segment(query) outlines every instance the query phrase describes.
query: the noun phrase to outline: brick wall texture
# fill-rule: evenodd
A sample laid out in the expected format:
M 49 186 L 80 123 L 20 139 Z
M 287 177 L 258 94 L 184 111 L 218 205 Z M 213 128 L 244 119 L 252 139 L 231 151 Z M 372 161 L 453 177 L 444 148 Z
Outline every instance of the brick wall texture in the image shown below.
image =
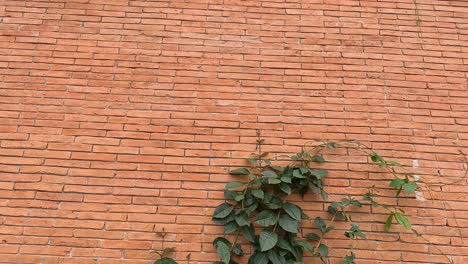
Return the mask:
M 463 0 L 265 0 L 2 0 L 0 8 L 0 263 L 148 264 L 157 257 L 149 250 L 176 246 L 175 257 L 182 263 L 210 263 L 217 259 L 211 243 L 223 230 L 211 222 L 212 209 L 221 202 L 228 170 L 238 165 L 256 149 L 256 129 L 265 141 L 264 150 L 281 155 L 298 151 L 305 142 L 318 139 L 355 139 L 366 143 L 383 156 L 399 161 L 425 181 L 419 201 L 412 196 L 398 200 L 388 198 L 387 202 L 403 205 L 415 228 L 426 235 L 429 243 L 402 229 L 402 234 L 383 232 L 384 211 L 369 216 L 367 206 L 355 214 L 353 220 L 360 223 L 369 238 L 354 244 L 359 263 L 449 263 L 445 253 L 457 264 L 468 263 L 468 197 L 466 177 L 468 148 L 468 93 L 467 89 L 468 39 L 468 2 Z M 384 186 L 389 178 L 360 154 L 341 150 L 327 155 L 331 172 L 326 184 L 332 201 L 347 195 L 360 195 L 373 185 Z M 322 210 L 327 207 L 317 196 L 308 195 L 303 205 L 310 216 L 327 216 Z M 334 263 L 347 252 L 348 242 L 337 232 L 335 241 L 329 241 Z M 164 241 L 158 233 L 164 229 L 167 234 Z M 318 263 L 309 257 L 304 263 Z

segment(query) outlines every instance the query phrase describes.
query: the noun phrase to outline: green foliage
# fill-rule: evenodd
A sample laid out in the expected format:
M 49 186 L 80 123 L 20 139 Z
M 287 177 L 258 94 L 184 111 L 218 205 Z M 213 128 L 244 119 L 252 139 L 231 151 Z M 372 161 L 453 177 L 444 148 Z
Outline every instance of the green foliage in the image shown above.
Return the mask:
M 164 248 L 162 252 L 154 252 L 156 253 L 161 257 L 153 263 L 156 264 L 177 264 L 177 263 L 173 258 L 167 257 L 167 255 L 175 251 L 175 248 L 171 247 L 170 248 L 168 247 L 169 248 Z
M 271 161 L 265 158 L 266 154 L 261 152 L 247 160 L 251 167 L 232 170 L 231 175 L 241 176 L 240 180 L 227 183 L 224 195 L 226 201 L 217 206 L 213 215 L 213 221 L 224 226 L 225 234 L 235 233 L 235 240 L 231 242 L 223 237 L 217 237 L 213 243 L 222 263 L 229 264 L 237 263 L 234 259 L 238 256 L 244 255 L 241 246 L 236 242 L 241 235 L 249 242 L 253 249 L 248 261 L 249 264 L 287 264 L 301 263 L 305 250 L 326 264 L 331 250 L 324 236 L 331 232 L 335 232 L 334 221 L 349 221 L 351 228 L 342 234 L 351 241 L 358 239 L 366 239 L 365 235 L 356 223 L 351 222 L 350 210 L 361 207 L 365 204 L 375 207 L 383 207 L 389 211 L 389 217 L 385 225 L 385 230 L 389 232 L 393 219 L 406 228 L 412 228 L 410 223 L 402 210 L 379 203 L 376 194 L 371 191 L 365 194 L 360 201 L 351 197 L 343 198 L 339 201 L 331 202 L 328 207 L 331 219 L 327 220 L 316 216 L 313 222 L 318 232 L 303 235 L 301 231 L 302 220 L 310 218 L 299 205 L 287 200 L 290 195 L 299 193 L 303 198 L 306 193 L 312 193 L 320 195 L 323 200 L 327 200 L 328 196 L 324 189 L 324 181 L 329 171 L 314 167 L 315 164 L 327 162 L 322 154 L 304 150 L 290 157 L 291 163 L 284 166 L 272 165 Z M 394 167 L 401 167 L 399 163 L 387 160 L 373 152 L 366 152 L 374 163 L 396 175 L 389 185 L 396 189 L 396 198 L 401 192 L 410 193 L 415 191 L 418 186 L 407 177 L 402 177 L 397 174 Z M 326 142 L 314 148 L 319 151 L 325 149 L 331 151 L 342 146 L 338 143 Z M 343 264 L 353 264 L 356 257 L 352 251 L 343 260 Z

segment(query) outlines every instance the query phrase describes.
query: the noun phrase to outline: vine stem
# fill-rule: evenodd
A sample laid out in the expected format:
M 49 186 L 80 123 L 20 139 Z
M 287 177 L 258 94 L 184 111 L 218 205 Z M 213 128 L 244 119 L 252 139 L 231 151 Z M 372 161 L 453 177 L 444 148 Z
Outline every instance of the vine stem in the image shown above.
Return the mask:
M 318 242 L 317 243 L 316 247 L 314 248 L 314 252 L 316 252 L 324 238 L 325 234 L 326 233 L 323 233 L 320 238 Z M 334 213 L 331 220 L 329 222 L 325 227 L 325 230 L 333 223 L 336 217 L 337 213 Z
M 234 240 L 234 243 L 232 243 L 230 251 L 232 252 L 234 248 L 235 244 L 236 244 L 241 231 L 241 230 L 240 228 L 237 232 L 236 236 Z

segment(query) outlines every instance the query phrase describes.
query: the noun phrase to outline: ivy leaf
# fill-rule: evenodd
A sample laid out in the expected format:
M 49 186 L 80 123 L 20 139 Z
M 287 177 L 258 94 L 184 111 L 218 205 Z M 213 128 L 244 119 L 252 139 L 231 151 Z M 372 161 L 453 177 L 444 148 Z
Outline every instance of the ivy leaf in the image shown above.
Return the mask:
M 175 251 L 175 248 L 173 247 L 168 247 L 164 248 L 164 249 L 161 255 L 164 256 Z
M 319 241 L 321 237 L 318 235 L 314 233 L 307 233 L 305 237 L 309 240 L 315 241 Z
M 282 214 L 280 217 L 279 222 L 279 226 L 280 224 L 281 228 L 288 232 L 293 233 L 298 233 L 299 231 L 299 222 L 294 219 L 288 215 L 286 214 Z
M 281 238 L 280 237 L 277 243 L 277 246 L 282 249 L 286 250 L 292 253 L 293 251 L 293 249 L 289 242 Z
M 246 158 L 245 160 L 253 164 L 254 165 L 258 164 L 257 163 L 257 159 L 255 158 Z
M 278 235 L 275 233 L 271 232 L 267 230 L 262 230 L 259 237 L 260 250 L 263 252 L 269 250 L 275 246 L 278 240 Z
M 268 264 L 269 262 L 268 258 L 266 253 L 261 252 L 257 252 L 249 258 L 249 264 Z
M 372 161 L 374 162 L 378 162 L 382 161 L 382 157 L 375 153 L 372 153 L 370 156 Z
M 360 237 L 364 239 L 366 238 L 364 234 L 360 229 L 359 226 L 355 225 L 356 224 L 351 224 L 351 228 L 350 231 L 347 231 L 343 234 L 347 237 L 351 239 L 355 239 L 356 237 Z
M 224 232 L 225 234 L 229 234 L 235 231 L 239 228 L 239 225 L 234 221 L 227 223 L 224 227 Z
M 328 171 L 327 170 L 323 170 L 313 169 L 315 170 L 310 170 L 311 174 L 315 176 L 317 179 L 321 179 L 325 177 L 328 173 Z
M 263 190 L 259 189 L 252 189 L 252 195 L 260 199 L 263 199 L 264 198 L 264 194 Z
M 292 183 L 292 181 L 291 177 L 287 176 L 283 176 L 280 178 L 282 182 L 288 183 Z
M 324 220 L 320 217 L 316 217 L 314 221 L 315 226 L 322 232 L 320 233 L 325 233 L 326 229 L 326 224 Z
M 250 171 L 248 169 L 244 168 L 241 168 L 237 169 L 230 171 L 230 174 L 233 175 L 246 175 L 250 174 Z
M 412 225 L 411 224 L 404 214 L 397 212 L 395 213 L 394 214 L 395 218 L 399 224 L 403 225 L 406 229 L 411 229 Z
M 165 257 L 163 258 L 162 258 L 158 260 L 155 261 L 154 264 L 177 264 L 177 263 L 174 259 L 166 257 Z
M 325 162 L 325 159 L 324 159 L 322 154 L 318 154 L 320 155 L 315 155 L 313 156 L 313 160 L 320 163 Z
M 241 244 L 236 243 L 235 245 L 234 243 L 234 246 L 232 250 L 233 253 L 238 256 L 243 256 L 244 254 L 244 253 L 240 245 Z
M 258 203 L 255 203 L 251 205 L 246 208 L 246 212 L 250 217 L 250 214 L 256 210 L 258 206 Z
M 289 195 L 290 195 L 292 191 L 290 186 L 288 184 L 282 183 L 280 185 L 280 189 L 285 193 Z
M 244 194 L 239 194 L 233 199 L 238 202 L 239 202 L 243 200 L 244 200 L 245 197 Z
M 302 211 L 299 206 L 296 205 L 288 202 L 287 202 L 283 204 L 283 208 L 288 215 L 290 216 L 294 219 L 299 221 L 300 219 L 301 221 Z
M 328 246 L 327 246 L 324 244 L 320 244 L 318 248 L 321 256 L 326 257 L 328 256 Z
M 268 184 L 277 184 L 281 183 L 281 180 L 276 178 L 268 178 Z
M 408 182 L 403 185 L 403 189 L 405 193 L 414 193 L 417 188 L 418 190 L 418 185 L 414 182 Z
M 275 178 L 279 175 L 276 174 L 276 172 L 268 170 L 269 171 L 263 171 L 262 174 L 263 175 L 267 177 L 270 177 Z
M 390 183 L 390 185 L 391 187 L 400 188 L 404 185 L 405 181 L 403 179 L 399 178 L 397 178 L 393 179 Z
M 293 177 L 298 178 L 303 178 L 303 179 L 307 177 L 305 175 L 304 177 L 298 169 L 294 169 L 296 170 L 293 170 Z
M 238 193 L 233 191 L 227 190 L 224 191 L 224 196 L 225 198 L 230 200 L 234 200 L 235 198 L 238 194 Z
M 230 263 L 231 258 L 231 254 L 229 246 L 231 244 L 227 240 L 221 237 L 217 237 L 219 238 L 215 239 L 214 244 L 217 250 L 217 252 L 223 263 L 228 264 Z
M 355 256 L 354 252 L 351 252 L 351 254 L 346 256 L 344 259 L 342 264 L 355 264 L 354 259 L 355 261 Z
M 234 181 L 236 182 L 231 182 L 227 183 L 226 188 L 227 189 L 232 189 L 237 188 L 244 185 L 244 183 L 242 182 Z
M 269 260 L 274 264 L 284 264 L 285 262 L 285 258 L 277 253 L 275 250 L 269 250 L 267 254 Z
M 387 219 L 385 224 L 384 229 L 386 232 L 390 232 L 389 231 L 391 227 L 394 215 L 393 213 L 389 215 Z
M 322 199 L 325 201 L 328 199 L 328 194 L 322 189 L 320 194 L 321 194 Z
M 248 226 L 243 226 L 241 229 L 241 231 L 243 235 L 246 240 L 253 243 L 255 240 L 255 231 L 252 225 Z
M 297 240 L 296 243 L 304 249 L 311 253 L 314 253 L 314 249 L 310 243 L 304 240 Z
M 235 222 L 240 226 L 246 226 L 250 225 L 249 217 L 246 212 L 243 212 L 241 213 L 235 217 Z
M 215 209 L 215 211 L 213 217 L 216 218 L 224 218 L 226 217 L 233 211 L 234 207 L 234 206 L 228 203 L 224 203 L 220 205 Z
M 264 210 L 257 215 L 256 220 L 255 222 L 260 225 L 265 227 L 270 226 L 276 224 L 277 220 L 277 216 L 272 211 L 268 210 Z

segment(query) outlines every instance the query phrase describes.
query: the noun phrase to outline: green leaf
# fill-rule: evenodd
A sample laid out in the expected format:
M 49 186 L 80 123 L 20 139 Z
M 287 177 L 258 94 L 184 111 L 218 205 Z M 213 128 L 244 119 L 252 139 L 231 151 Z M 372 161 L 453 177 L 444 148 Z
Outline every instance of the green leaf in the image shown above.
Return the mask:
M 326 257 L 328 256 L 328 246 L 327 246 L 324 244 L 320 244 L 318 248 L 321 256 Z
M 366 238 L 364 234 L 360 229 L 359 226 L 355 225 L 356 224 L 351 224 L 351 228 L 350 231 L 347 231 L 343 234 L 347 237 L 351 239 L 355 239 L 356 237 L 360 237 L 364 239 Z
M 390 183 L 390 186 L 393 187 L 398 188 L 402 187 L 405 183 L 405 181 L 404 180 L 399 178 L 397 178 L 393 179 Z
M 234 206 L 228 203 L 224 203 L 220 205 L 215 209 L 215 211 L 213 217 L 216 218 L 224 218 L 226 217 L 233 211 L 234 207 Z
M 288 184 L 282 183 L 280 185 L 280 189 L 285 193 L 289 195 L 290 195 L 292 191 L 290 186 Z
M 352 199 L 350 203 L 355 206 L 361 208 L 362 206 L 361 202 L 357 201 L 359 200 Z
M 324 220 L 320 217 L 316 217 L 314 221 L 315 226 L 322 232 L 320 233 L 325 233 L 326 229 L 326 224 Z
M 298 169 L 294 169 L 296 170 L 293 170 L 293 177 L 298 178 L 306 178 L 306 177 L 302 175 L 300 171 Z
M 244 254 L 244 253 L 240 245 L 241 244 L 236 243 L 235 245 L 234 243 L 234 246 L 232 250 L 233 253 L 238 256 L 243 256 Z
M 269 262 L 269 260 L 267 254 L 262 252 L 257 252 L 249 258 L 249 264 L 268 264 Z
M 328 199 L 328 194 L 322 189 L 320 194 L 321 194 L 322 199 L 325 201 Z
M 246 208 L 246 212 L 250 217 L 250 214 L 256 210 L 258 206 L 258 203 L 255 203 L 251 205 Z
M 278 240 L 278 235 L 275 233 L 271 232 L 267 230 L 262 230 L 259 237 L 260 250 L 263 252 L 269 250 L 275 246 Z
M 293 249 L 289 242 L 281 238 L 280 237 L 277 243 L 277 246 L 282 249 L 286 250 L 292 253 L 293 251 Z
M 175 251 L 175 248 L 173 247 L 168 247 L 164 248 L 164 249 L 161 255 L 164 256 Z
M 291 177 L 287 176 L 283 176 L 280 178 L 282 182 L 288 183 L 292 183 L 292 181 Z
M 296 205 L 288 202 L 287 202 L 283 204 L 283 208 L 287 214 L 293 218 L 293 219 L 298 220 L 298 221 L 302 219 L 301 217 L 302 215 L 302 211 L 299 206 Z
M 310 243 L 304 240 L 297 240 L 296 243 L 304 249 L 311 253 L 314 253 L 314 249 Z
M 233 199 L 238 202 L 239 202 L 243 200 L 244 200 L 245 197 L 244 194 L 239 194 Z
M 269 250 L 267 254 L 268 258 L 271 262 L 273 264 L 284 264 L 285 262 L 285 258 L 277 253 L 275 250 Z
M 244 183 L 242 182 L 234 181 L 236 182 L 231 182 L 227 183 L 226 188 L 227 189 L 232 189 L 237 188 L 244 185 Z
M 372 161 L 375 162 L 380 162 L 382 159 L 382 157 L 375 153 L 374 153 L 370 155 Z
M 230 171 L 230 174 L 233 175 L 246 175 L 250 174 L 249 170 L 245 168 L 240 168 L 238 169 L 237 169 Z
M 315 176 L 317 179 L 321 179 L 325 177 L 328 173 L 328 171 L 326 170 L 313 169 L 315 170 L 310 170 L 311 174 Z
M 276 224 L 277 220 L 277 215 L 272 212 L 273 211 L 268 210 L 264 210 L 257 215 L 256 220 L 255 222 L 260 225 L 265 227 L 270 226 Z
M 222 225 L 224 225 L 235 220 L 234 219 L 235 217 L 233 211 L 232 213 L 227 216 L 228 217 L 222 218 L 217 218 L 213 217 L 212 220 L 216 223 Z
M 399 163 L 395 161 L 388 161 L 387 163 L 393 166 L 401 167 L 402 165 Z
M 395 213 L 394 214 L 395 218 L 399 224 L 403 225 L 406 229 L 411 229 L 412 225 L 411 224 L 404 214 L 397 212 Z
M 293 233 L 298 233 L 299 231 L 299 221 L 296 220 L 286 214 L 282 214 L 280 217 L 279 222 L 279 226 L 280 224 L 281 228 L 288 232 Z
M 272 209 L 278 209 L 282 208 L 282 202 L 278 197 L 274 197 L 268 202 L 263 203 L 269 208 Z
M 279 175 L 276 174 L 276 172 L 268 170 L 269 171 L 263 171 L 262 174 L 263 175 L 267 177 L 271 177 L 275 178 Z
M 259 189 L 252 189 L 252 195 L 260 199 L 263 199 L 264 198 L 264 194 L 263 190 Z
M 386 232 L 390 232 L 389 231 L 391 227 L 394 215 L 393 213 L 389 215 L 387 219 L 385 224 L 384 229 Z
M 254 165 L 258 164 L 257 163 L 257 159 L 255 158 L 246 158 L 245 160 L 253 164 Z
M 408 182 L 403 185 L 403 189 L 405 193 L 414 193 L 417 188 L 418 190 L 418 185 L 414 182 Z
M 344 259 L 342 264 L 355 264 L 354 259 L 355 261 L 355 255 L 352 251 L 351 254 L 346 256 Z
M 324 160 L 326 159 L 324 159 L 322 154 L 318 154 L 320 155 L 314 155 L 313 157 L 314 161 L 321 163 L 326 161 Z
M 281 180 L 276 178 L 268 178 L 268 184 L 277 184 L 281 183 Z
M 250 225 L 249 217 L 246 212 L 243 212 L 241 213 L 235 217 L 235 219 L 236 223 L 240 226 L 246 226 Z
M 225 239 L 220 237 L 220 238 L 215 239 L 214 244 L 217 250 L 218 255 L 221 259 L 223 263 L 228 264 L 230 263 L 231 258 L 231 254 L 229 246 L 229 241 L 228 241 Z
M 224 227 L 224 232 L 225 234 L 229 234 L 235 231 L 239 228 L 239 225 L 234 221 L 227 223 Z
M 328 226 L 325 230 L 324 234 L 325 233 L 327 233 L 333 230 L 334 229 L 336 228 L 333 226 Z
M 162 258 L 158 260 L 155 261 L 154 264 L 177 264 L 177 263 L 174 259 L 165 257 L 163 258 Z
M 253 226 L 251 225 L 249 226 L 243 226 L 241 229 L 241 231 L 245 239 L 250 242 L 254 242 L 255 240 L 255 231 Z
M 321 237 L 318 235 L 314 233 L 307 233 L 305 237 L 309 240 L 315 241 L 319 241 Z
M 230 200 L 234 200 L 235 198 L 238 194 L 238 193 L 233 191 L 227 190 L 224 191 L 224 196 L 225 198 Z

